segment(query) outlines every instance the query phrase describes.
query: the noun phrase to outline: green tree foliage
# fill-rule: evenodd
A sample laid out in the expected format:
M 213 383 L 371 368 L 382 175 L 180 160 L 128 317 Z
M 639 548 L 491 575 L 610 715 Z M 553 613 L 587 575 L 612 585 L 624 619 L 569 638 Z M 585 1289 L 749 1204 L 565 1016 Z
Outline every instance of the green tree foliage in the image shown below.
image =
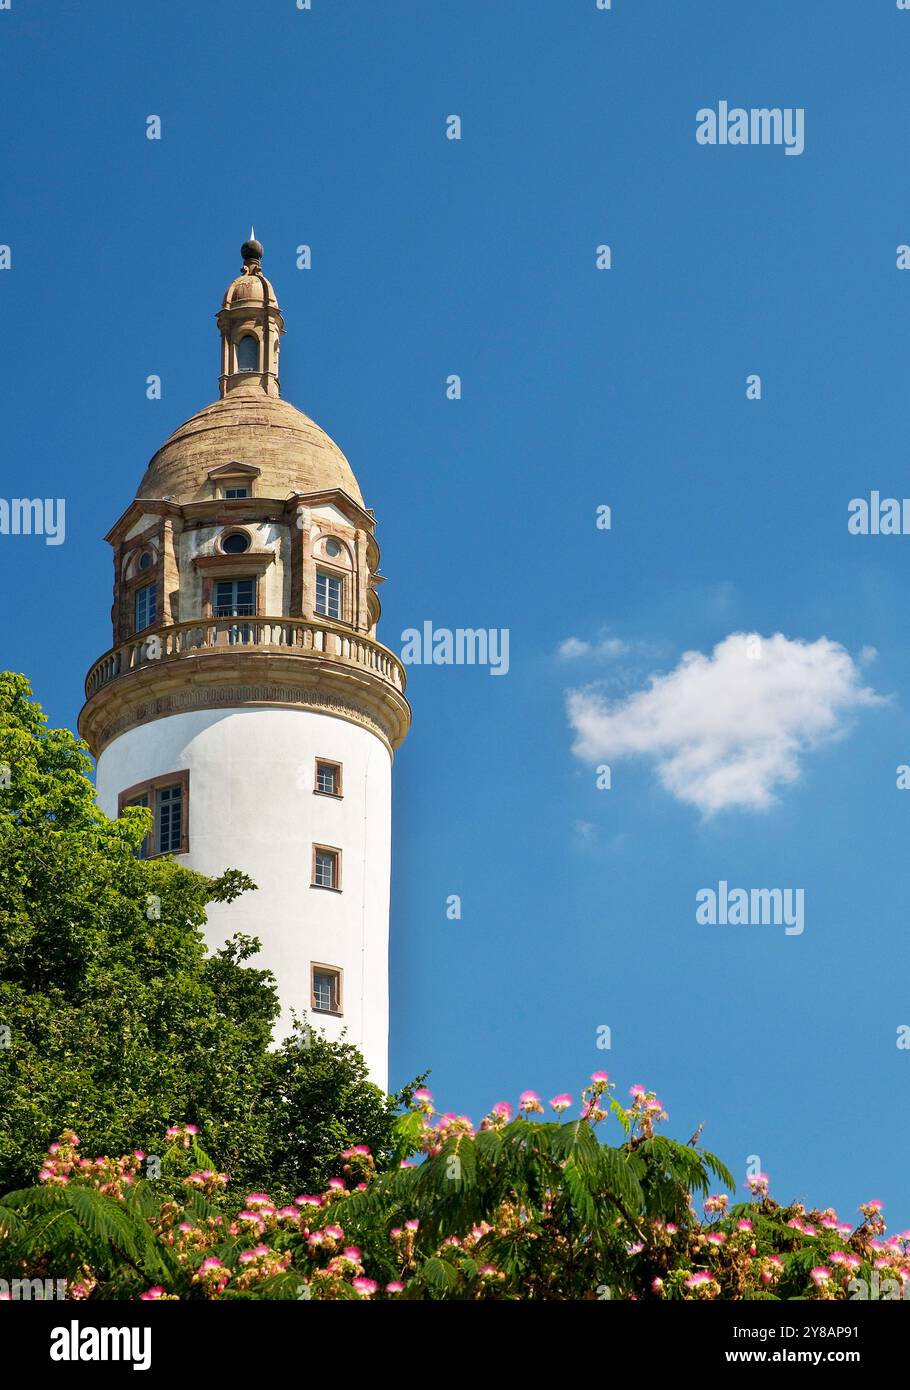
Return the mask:
M 112 822 L 95 805 L 87 747 L 66 730 L 49 729 L 24 677 L 4 672 L 0 677 L 0 1190 L 30 1182 L 50 1141 L 65 1128 L 76 1129 L 91 1152 L 117 1153 L 139 1147 L 154 1155 L 168 1125 L 189 1122 L 204 1130 L 213 1160 L 247 1186 L 269 1182 L 275 1192 L 325 1184 L 339 1151 L 358 1141 L 368 1142 L 380 1157 L 390 1152 L 394 1102 L 370 1083 L 359 1052 L 302 1029 L 279 1049 L 269 1050 L 279 1006 L 272 975 L 249 965 L 258 941 L 240 935 L 209 956 L 201 932 L 209 902 L 227 903 L 255 886 L 241 873 L 229 869 L 217 879 L 207 879 L 168 859 L 140 860 L 135 854 L 149 828 L 149 811 L 134 807 Z

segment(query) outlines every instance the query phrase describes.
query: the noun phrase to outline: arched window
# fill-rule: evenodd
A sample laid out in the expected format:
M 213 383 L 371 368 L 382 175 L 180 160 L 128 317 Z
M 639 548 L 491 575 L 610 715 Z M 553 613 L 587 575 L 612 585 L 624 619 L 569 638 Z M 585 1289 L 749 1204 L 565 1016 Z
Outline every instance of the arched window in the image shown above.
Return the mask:
M 253 372 L 257 371 L 259 367 L 259 343 L 255 336 L 247 334 L 240 338 L 237 347 L 237 369 L 242 372 L 248 371 Z

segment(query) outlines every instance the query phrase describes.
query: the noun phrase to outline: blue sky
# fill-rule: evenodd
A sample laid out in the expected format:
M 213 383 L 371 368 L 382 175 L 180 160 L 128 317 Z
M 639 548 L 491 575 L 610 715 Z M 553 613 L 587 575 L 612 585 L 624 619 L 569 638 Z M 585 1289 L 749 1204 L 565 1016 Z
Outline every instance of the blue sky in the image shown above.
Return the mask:
M 910 760 L 907 537 L 847 536 L 847 502 L 857 495 L 907 493 L 909 277 L 895 268 L 895 247 L 910 240 L 906 87 L 910 17 L 888 1 L 618 1 L 605 13 L 590 0 L 419 0 L 238 3 L 55 4 L 16 0 L 0 21 L 6 93 L 0 187 L 0 242 L 12 246 L 12 270 L 0 274 L 4 494 L 67 498 L 67 543 L 3 538 L 0 563 L 8 603 L 2 664 L 28 673 L 53 722 L 75 726 L 85 669 L 109 645 L 110 557 L 101 537 L 131 499 L 149 457 L 176 425 L 217 394 L 218 346 L 213 317 L 253 221 L 286 317 L 282 390 L 341 443 L 379 520 L 386 584 L 380 637 L 395 649 L 408 626 L 509 628 L 510 674 L 454 666 L 411 668 L 412 732 L 395 765 L 392 1083 L 430 1066 L 438 1102 L 478 1119 L 496 1099 L 577 1089 L 595 1069 L 656 1087 L 682 1140 L 704 1120 L 704 1139 L 739 1175 L 757 1154 L 778 1197 L 836 1204 L 843 1217 L 878 1196 L 899 1228 L 910 1223 L 906 1170 L 908 1054 L 895 1047 L 897 1026 L 909 1023 L 910 794 L 896 790 L 896 766 Z M 732 632 L 842 645 L 858 684 L 888 698 L 833 711 L 838 740 L 795 752 L 799 774 L 764 812 L 731 804 L 709 816 L 662 784 L 658 755 L 613 760 L 613 789 L 596 789 L 593 762 L 575 757 L 566 694 L 582 688 L 619 710 L 690 650 L 709 655 Z M 695 924 L 695 893 L 719 882 L 805 889 L 806 931 Z M 718 104 L 804 108 L 806 150 L 696 145 L 695 112 Z M 615 650 L 559 659 L 566 639 L 597 645 L 606 633 Z M 748 706 L 775 731 L 775 682 Z M 597 244 L 613 247 L 613 270 L 595 270 Z M 295 269 L 295 247 L 313 246 L 313 270 Z M 746 401 L 748 374 L 762 374 L 762 401 Z M 145 140 L 147 115 L 161 115 L 163 140 Z M 148 374 L 162 375 L 163 399 L 145 399 Z M 449 114 L 463 117 L 461 142 L 444 138 Z M 597 505 L 612 506 L 613 530 L 595 528 Z M 448 374 L 463 377 L 462 400 L 446 400 Z M 462 921 L 446 920 L 448 895 L 462 896 Z M 601 1024 L 612 1028 L 612 1050 L 596 1049 Z

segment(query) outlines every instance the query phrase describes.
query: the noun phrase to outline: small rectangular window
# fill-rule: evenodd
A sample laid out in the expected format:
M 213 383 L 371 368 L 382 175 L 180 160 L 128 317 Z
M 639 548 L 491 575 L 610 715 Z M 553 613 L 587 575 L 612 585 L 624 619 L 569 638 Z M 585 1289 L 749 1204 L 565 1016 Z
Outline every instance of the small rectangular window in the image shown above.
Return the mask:
M 189 772 L 171 774 L 131 788 L 119 795 L 118 802 L 118 815 L 128 806 L 142 806 L 152 811 L 152 830 L 137 853 L 138 858 L 151 858 L 159 855 L 187 853 L 188 849 L 188 806 Z
M 314 845 L 312 886 L 336 890 L 340 888 L 340 852 L 336 849 Z
M 224 494 L 225 499 L 240 499 L 247 498 L 249 494 L 247 487 L 225 487 Z
M 156 622 L 157 614 L 157 587 L 154 583 L 137 589 L 135 593 L 134 620 L 134 631 L 139 632 L 151 626 Z
M 340 1014 L 342 1002 L 341 994 L 342 972 L 337 968 L 314 964 L 312 968 L 311 985 L 311 1005 L 314 1011 Z
M 316 612 L 321 615 L 340 620 L 342 615 L 342 578 L 317 570 L 316 585 Z
M 321 760 L 317 760 L 316 767 L 315 791 L 320 794 L 341 797 L 341 764 Z

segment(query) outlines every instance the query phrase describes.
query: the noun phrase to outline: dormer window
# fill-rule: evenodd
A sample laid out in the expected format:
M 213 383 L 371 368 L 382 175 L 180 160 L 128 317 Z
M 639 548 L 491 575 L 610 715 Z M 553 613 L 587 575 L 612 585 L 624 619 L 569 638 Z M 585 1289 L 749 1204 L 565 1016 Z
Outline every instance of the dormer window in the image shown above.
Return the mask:
M 242 372 L 254 372 L 259 370 L 259 342 L 255 336 L 247 334 L 241 337 L 237 345 L 237 371 Z
M 256 489 L 255 480 L 260 474 L 260 470 L 257 466 L 239 461 L 234 461 L 209 470 L 208 477 L 213 489 L 213 495 L 227 500 L 234 499 L 244 499 L 253 497 Z

